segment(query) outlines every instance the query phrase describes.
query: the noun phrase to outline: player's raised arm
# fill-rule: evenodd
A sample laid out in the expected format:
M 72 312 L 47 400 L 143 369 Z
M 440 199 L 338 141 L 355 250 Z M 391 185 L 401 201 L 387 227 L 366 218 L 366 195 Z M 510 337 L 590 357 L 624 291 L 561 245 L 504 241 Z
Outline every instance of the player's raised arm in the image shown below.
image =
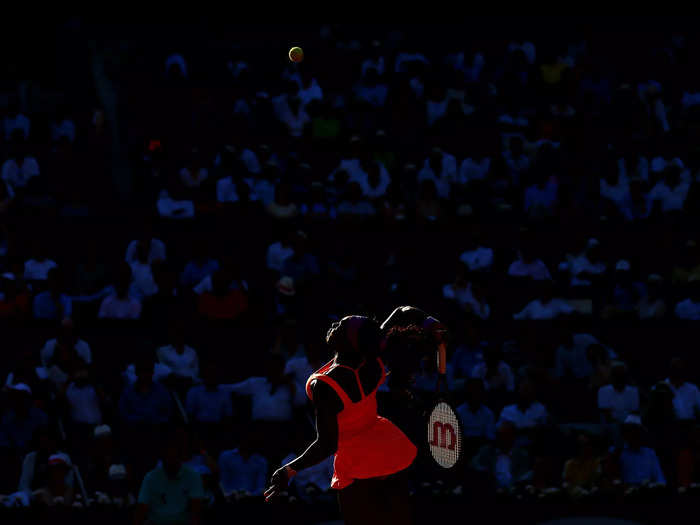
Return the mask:
M 409 352 L 418 353 L 418 359 L 436 352 L 437 366 L 439 373 L 443 375 L 446 373 L 446 354 L 447 328 L 439 320 L 420 309 L 412 306 L 400 306 L 395 309 L 380 326 L 385 337 L 385 350 L 383 357 L 390 368 L 398 362 L 399 353 L 401 353 L 402 366 L 406 367 L 409 363 L 405 361 Z M 422 337 L 419 332 L 423 333 Z

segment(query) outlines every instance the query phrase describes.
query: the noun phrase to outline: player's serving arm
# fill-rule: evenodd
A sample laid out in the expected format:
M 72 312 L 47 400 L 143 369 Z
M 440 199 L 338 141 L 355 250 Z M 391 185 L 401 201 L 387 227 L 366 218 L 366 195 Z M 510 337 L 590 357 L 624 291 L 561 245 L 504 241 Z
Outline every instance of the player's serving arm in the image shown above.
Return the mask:
M 391 332 L 392 328 L 403 328 L 416 327 L 425 331 L 432 337 L 434 344 L 427 347 L 428 351 L 435 347 L 437 351 L 436 355 L 438 371 L 443 382 L 446 371 L 446 359 L 447 327 L 434 317 L 429 315 L 422 310 L 412 306 L 400 306 L 393 311 L 381 325 L 381 329 L 385 337 Z

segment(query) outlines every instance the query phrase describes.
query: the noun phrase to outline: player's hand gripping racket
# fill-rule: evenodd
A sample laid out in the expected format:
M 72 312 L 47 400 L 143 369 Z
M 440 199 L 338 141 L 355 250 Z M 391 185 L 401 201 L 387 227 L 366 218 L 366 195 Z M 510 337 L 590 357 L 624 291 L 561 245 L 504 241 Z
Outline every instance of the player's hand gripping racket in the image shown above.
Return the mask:
M 462 429 L 455 410 L 449 398 L 446 377 L 446 343 L 443 341 L 439 343 L 437 361 L 438 375 L 435 400 L 427 414 L 427 433 L 428 449 L 435 464 L 444 469 L 451 469 L 459 463 L 462 455 Z

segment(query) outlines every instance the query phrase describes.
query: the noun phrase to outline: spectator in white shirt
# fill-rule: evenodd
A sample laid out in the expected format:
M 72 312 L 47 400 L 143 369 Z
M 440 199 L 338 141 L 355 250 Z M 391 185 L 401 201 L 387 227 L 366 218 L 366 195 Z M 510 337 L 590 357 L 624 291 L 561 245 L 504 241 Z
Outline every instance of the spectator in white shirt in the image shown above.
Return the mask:
M 439 85 L 435 85 L 430 89 L 426 99 L 426 113 L 428 126 L 432 126 L 435 122 L 446 114 L 449 101 L 446 95 L 446 91 L 444 87 Z
M 487 319 L 490 315 L 490 307 L 481 299 L 481 295 L 476 284 L 468 280 L 468 271 L 466 265 L 460 262 L 458 265 L 457 274 L 454 282 L 443 286 L 443 297 L 448 300 L 453 301 L 463 310 L 467 312 L 472 313 L 481 319 Z
M 64 280 L 62 275 L 56 267 L 49 270 L 46 282 L 46 289 L 35 296 L 33 302 L 33 314 L 35 319 L 49 319 L 62 320 L 66 318 L 70 318 L 72 313 L 72 302 L 69 296 L 63 292 L 64 288 Z
M 89 345 L 83 340 L 78 337 L 75 331 L 74 322 L 70 319 L 66 319 L 61 322 L 60 332 L 56 338 L 48 340 L 40 351 L 40 356 L 42 364 L 46 366 L 51 362 L 55 353 L 63 348 L 73 348 L 78 356 L 87 364 L 92 363 L 92 357 Z
M 385 60 L 383 54 L 381 41 L 373 40 L 367 58 L 361 63 L 361 75 L 366 76 L 370 71 L 374 71 L 379 75 L 383 75 L 385 71 Z
M 208 178 L 209 174 L 207 168 L 202 165 L 201 157 L 198 150 L 193 150 L 191 157 L 187 163 L 179 172 L 180 179 L 183 185 L 187 188 L 199 188 L 204 181 Z
M 626 366 L 622 363 L 617 363 L 612 367 L 611 374 L 611 384 L 603 386 L 598 390 L 598 408 L 600 409 L 602 422 L 617 423 L 622 423 L 628 415 L 638 412 L 640 404 L 639 397 L 639 393 L 637 387 L 628 384 Z
M 57 120 L 51 123 L 51 139 L 54 143 L 62 140 L 66 140 L 71 144 L 75 142 L 76 134 L 76 127 L 74 121 L 68 117 L 68 114 L 66 110 L 62 110 L 61 114 Z
M 385 105 L 389 92 L 389 88 L 387 84 L 380 81 L 379 77 L 374 69 L 369 69 L 366 75 L 355 85 L 354 92 L 357 99 L 370 105 L 375 108 L 380 108 Z
M 700 320 L 700 279 L 698 279 L 694 276 L 692 276 L 688 286 L 688 291 L 689 297 L 677 303 L 674 311 L 676 318 L 684 320 Z
M 280 180 L 275 189 L 275 199 L 265 207 L 265 211 L 271 216 L 276 219 L 283 220 L 289 220 L 298 216 L 298 207 L 296 203 L 292 202 L 291 197 L 291 187 L 289 183 Z
M 70 420 L 73 424 L 94 426 L 101 424 L 102 418 L 100 394 L 96 388 L 91 382 L 87 368 L 81 367 L 75 371 L 72 382 L 68 383 L 65 392 L 65 399 L 68 405 Z
M 304 217 L 314 221 L 323 222 L 336 219 L 337 215 L 335 207 L 331 205 L 328 201 L 323 183 L 319 182 L 312 182 L 311 188 L 307 202 L 303 203 L 300 208 L 301 213 Z
M 294 233 L 290 231 L 284 238 L 270 245 L 267 250 L 266 263 L 267 268 L 276 272 L 281 272 L 285 261 L 294 254 L 292 243 Z
M 450 55 L 447 60 L 456 70 L 463 73 L 466 81 L 470 83 L 474 83 L 478 82 L 481 72 L 485 65 L 485 60 L 483 54 L 479 52 L 474 53 L 471 63 L 469 65 L 466 61 L 465 53 L 462 51 Z
M 280 101 L 276 108 L 276 114 L 281 123 L 285 125 L 290 136 L 297 138 L 302 137 L 306 127 L 311 121 L 310 117 L 304 108 L 299 97 L 289 97 L 286 101 Z
M 139 297 L 149 297 L 158 293 L 158 287 L 155 281 L 149 256 L 147 245 L 140 243 L 136 245 L 136 249 L 132 259 L 129 262 L 132 273 L 132 291 L 138 294 Z M 161 261 L 157 259 L 152 262 L 157 263 Z
M 292 357 L 285 363 L 284 374 L 292 378 L 296 386 L 295 405 L 302 405 L 306 403 L 306 383 L 311 374 L 315 371 L 321 368 L 323 364 L 321 356 L 322 352 L 319 344 L 311 342 L 304 346 L 305 353 L 301 356 Z
M 483 382 L 477 378 L 470 378 L 465 385 L 465 402 L 459 406 L 456 410 L 463 428 L 462 428 L 464 436 L 471 442 L 470 447 L 483 445 L 486 441 L 493 441 L 495 438 L 495 420 L 493 412 L 483 403 L 484 395 L 484 391 Z
M 529 379 L 525 379 L 519 384 L 518 402 L 514 404 L 504 407 L 499 417 L 499 425 L 504 421 L 508 421 L 514 424 L 517 429 L 532 429 L 537 426 L 545 424 L 548 417 L 547 409 L 536 399 L 536 394 L 534 385 Z
M 221 385 L 222 390 L 251 398 L 251 420 L 258 424 L 263 431 L 261 435 L 261 449 L 266 455 L 281 457 L 289 451 L 289 424 L 293 421 L 296 392 L 296 384 L 292 378 L 284 374 L 285 359 L 280 355 L 268 354 L 266 366 L 266 377 L 251 377 L 237 384 Z
M 136 319 L 140 318 L 142 307 L 140 301 L 130 295 L 131 271 L 129 266 L 125 264 L 120 266 L 120 268 L 115 285 L 115 292 L 105 298 L 101 304 L 98 315 L 99 318 L 122 319 Z
M 428 60 L 422 53 L 416 52 L 402 52 L 397 55 L 395 60 L 394 71 L 395 73 L 406 72 L 409 68 L 412 63 L 420 63 L 425 65 L 430 64 Z
M 360 183 L 367 178 L 367 168 L 372 161 L 371 157 L 362 153 L 363 144 L 358 136 L 351 136 L 350 141 L 351 154 L 346 158 L 341 159 L 339 164 L 330 174 L 327 180 L 331 183 L 346 183 L 355 182 Z
M 700 391 L 696 385 L 687 380 L 688 370 L 684 361 L 680 358 L 675 358 L 671 360 L 669 377 L 665 380 L 673 394 L 673 405 L 676 416 L 679 420 L 695 420 L 700 414 Z
M 632 222 L 645 219 L 650 216 L 652 209 L 652 201 L 646 192 L 646 186 L 643 180 L 637 178 L 630 180 L 628 190 L 625 196 L 617 204 L 620 213 L 627 222 Z
M 640 179 L 647 182 L 649 178 L 649 162 L 646 157 L 640 155 L 639 151 L 632 150 L 624 156 L 618 159 L 617 164 L 620 180 L 628 181 L 632 178 Z M 665 164 L 659 168 L 663 169 Z
M 576 311 L 564 300 L 553 296 L 554 286 L 550 283 L 543 283 L 541 289 L 541 296 L 527 304 L 521 311 L 513 315 L 514 320 L 550 320 L 562 316 L 570 315 Z
M 223 390 L 239 395 L 250 397 L 252 402 L 252 421 L 288 422 L 292 420 L 293 414 L 293 404 L 295 393 L 295 385 L 293 380 L 284 374 L 284 361 L 282 356 L 270 355 L 267 360 L 267 375 L 263 377 L 251 377 L 237 384 L 221 385 Z
M 262 169 L 262 164 L 256 152 L 249 148 L 244 148 L 241 153 L 240 160 L 243 164 L 248 173 L 253 174 L 257 174 L 261 173 Z
M 673 164 L 669 164 L 664 171 L 664 178 L 657 183 L 649 192 L 649 199 L 653 201 L 659 201 L 661 204 L 661 210 L 665 213 L 673 211 L 682 211 L 690 188 L 691 182 L 690 173 L 686 170 L 682 170 L 680 166 Z
M 45 353 L 42 356 L 42 366 L 35 369 L 37 376 L 43 379 L 47 379 L 53 383 L 58 389 L 62 389 L 70 380 L 75 371 L 83 368 L 87 369 L 91 358 L 89 351 L 86 355 L 85 350 L 74 343 L 74 339 L 69 329 L 64 328 L 62 333 L 59 337 L 58 342 L 49 354 Z M 44 361 L 44 355 L 47 355 Z M 68 326 L 67 322 L 63 323 Z
M 192 258 L 186 264 L 180 277 L 180 284 L 185 287 L 190 288 L 201 282 L 205 278 L 211 275 L 218 270 L 220 266 L 217 260 L 208 256 L 208 248 L 205 241 L 198 236 L 194 241 L 191 252 Z
M 168 366 L 159 362 L 151 363 L 153 371 L 151 375 L 152 381 L 158 383 L 167 383 L 171 376 L 172 372 Z M 136 383 L 138 379 L 136 367 L 141 363 L 136 363 L 130 363 L 122 373 L 122 376 L 125 384 L 132 385 Z
M 656 128 L 658 128 L 664 133 L 670 132 L 670 125 L 668 119 L 666 106 L 661 95 L 661 85 L 657 82 L 652 80 L 646 83 L 640 83 L 638 87 L 638 94 L 647 107 L 647 111 L 652 118 Z
M 3 127 L 5 138 L 6 140 L 10 140 L 16 132 L 20 136 L 25 140 L 29 137 L 31 124 L 30 119 L 20 111 L 19 105 L 17 103 L 13 103 L 8 106 L 7 114 L 3 120 Z
M 159 194 L 156 204 L 157 210 L 160 216 L 169 219 L 189 219 L 194 217 L 195 213 L 194 201 L 188 200 L 175 199 L 168 190 L 162 190 Z
M 48 278 L 48 274 L 51 269 L 57 268 L 57 264 L 52 260 L 47 258 L 45 251 L 45 243 L 41 242 L 35 243 L 33 248 L 34 256 L 25 262 L 24 267 L 24 279 L 30 281 L 44 281 Z
M 548 216 L 552 214 L 558 197 L 558 184 L 555 177 L 550 177 L 540 176 L 538 182 L 526 188 L 524 195 L 524 211 L 531 217 L 537 217 Z
M 474 181 L 487 179 L 491 165 L 491 157 L 471 158 L 472 157 L 463 159 L 459 172 L 458 179 L 459 184 L 464 185 L 468 184 Z
M 494 254 L 492 249 L 481 245 L 475 240 L 470 237 L 465 251 L 460 256 L 460 261 L 466 265 L 470 271 L 488 270 L 492 267 Z
M 264 207 L 274 201 L 276 184 L 279 182 L 281 170 L 276 160 L 270 159 L 264 164 L 262 172 L 259 176 L 250 179 L 249 186 L 250 184 L 251 199 L 261 203 Z
M 647 294 L 640 299 L 636 307 L 639 319 L 645 320 L 650 319 L 662 319 L 666 316 L 667 310 L 666 301 L 664 297 L 663 282 L 663 278 L 657 274 L 650 274 L 647 279 Z
M 475 365 L 472 373 L 472 377 L 482 379 L 484 383 L 485 390 L 489 392 L 495 391 L 506 392 L 513 392 L 515 389 L 515 381 L 513 372 L 511 368 L 502 358 L 501 351 L 493 347 L 489 347 L 484 352 L 484 361 Z
M 18 148 L 2 165 L 0 172 L 0 178 L 15 190 L 26 187 L 32 177 L 40 176 L 40 169 L 36 158 L 23 152 Z
M 542 260 L 535 258 L 531 246 L 523 245 L 519 251 L 518 255 L 518 259 L 511 264 L 508 270 L 508 275 L 512 277 L 525 278 L 538 281 L 551 280 L 551 274 Z
M 514 486 L 521 485 L 525 482 L 532 480 L 533 475 L 531 463 L 527 448 L 515 445 L 516 439 L 516 430 L 510 422 L 504 422 L 497 427 L 495 444 L 489 443 L 483 446 L 471 461 L 472 468 L 487 475 L 487 480 L 496 488 L 507 490 Z
M 363 198 L 362 189 L 359 183 L 352 182 L 347 185 L 347 189 L 345 199 L 340 202 L 337 207 L 337 214 L 339 218 L 348 221 L 358 221 L 376 215 L 376 208 L 367 200 Z
M 366 177 L 359 181 L 364 196 L 371 200 L 379 199 L 385 195 L 391 183 L 391 178 L 383 164 L 377 161 L 372 161 L 367 167 Z
M 418 173 L 417 179 L 420 183 L 425 180 L 432 180 L 435 184 L 439 197 L 443 199 L 449 198 L 451 189 L 450 187 L 457 179 L 457 167 L 456 158 L 452 155 L 437 148 L 434 148 L 430 156 L 425 159 L 422 169 Z
M 598 345 L 598 340 L 593 336 L 585 333 L 575 334 L 564 328 L 562 335 L 561 342 L 556 351 L 556 370 L 555 375 L 560 379 L 570 375 L 579 380 L 590 377 L 593 373 L 593 366 L 588 357 L 588 348 L 592 345 Z
M 202 384 L 191 387 L 186 395 L 186 409 L 189 416 L 193 421 L 202 424 L 225 424 L 233 417 L 233 410 L 231 393 L 220 388 L 217 380 L 219 369 L 216 361 L 212 360 L 202 365 Z
M 564 266 L 568 271 L 571 276 L 571 286 L 590 286 L 594 280 L 599 279 L 605 272 L 607 268 L 606 264 L 601 260 L 601 251 L 598 240 L 592 238 L 587 241 L 585 249 L 580 253 L 576 255 L 568 255 Z
M 197 353 L 193 348 L 185 344 L 184 327 L 174 323 L 170 331 L 170 344 L 158 348 L 156 352 L 159 361 L 167 366 L 171 369 L 172 373 L 181 378 L 190 380 L 193 382 L 199 382 L 199 361 Z
M 228 177 L 223 177 L 217 181 L 216 190 L 217 202 L 222 203 L 232 203 L 239 202 L 245 195 L 249 195 L 249 191 L 245 193 L 241 191 L 245 185 L 236 180 L 235 182 L 232 176 L 226 176 Z M 248 190 L 250 188 L 244 188 Z
M 244 433 L 238 448 L 221 452 L 218 462 L 221 491 L 227 500 L 235 501 L 245 497 L 261 496 L 266 487 L 269 471 L 268 461 L 263 454 L 257 452 L 264 452 L 260 442 L 264 436 L 265 429 L 253 423 Z
M 323 99 L 323 91 L 319 85 L 317 79 L 309 75 L 304 75 L 303 73 L 302 78 L 304 85 L 301 86 L 297 94 L 301 103 L 302 107 L 307 106 L 310 102 Z
M 248 284 L 246 280 L 241 278 L 241 272 L 240 263 L 234 254 L 225 254 L 222 258 L 221 268 L 204 278 L 192 289 L 197 295 L 201 295 L 205 293 L 214 291 L 214 281 L 218 278 L 224 286 L 230 290 L 239 289 L 248 292 Z
M 618 171 L 617 166 L 611 164 L 600 179 L 599 188 L 600 196 L 618 205 L 625 199 L 629 192 L 629 181 L 626 175 Z
M 522 53 L 523 58 L 525 59 L 528 64 L 533 65 L 536 59 L 536 49 L 534 44 L 528 41 L 518 42 L 514 41 L 509 43 L 508 48 L 508 52 L 512 54 L 516 52 Z
M 508 138 L 508 147 L 504 148 L 503 154 L 503 158 L 506 164 L 512 182 L 517 185 L 530 167 L 530 158 L 525 154 L 523 138 L 519 135 L 514 135 Z
M 137 259 L 137 253 L 139 246 L 146 250 L 146 262 L 151 263 L 159 260 L 163 261 L 166 260 L 166 246 L 162 241 L 153 237 L 152 226 L 147 221 L 143 226 L 143 231 L 141 237 L 137 240 L 131 241 L 127 248 L 125 260 L 130 263 Z

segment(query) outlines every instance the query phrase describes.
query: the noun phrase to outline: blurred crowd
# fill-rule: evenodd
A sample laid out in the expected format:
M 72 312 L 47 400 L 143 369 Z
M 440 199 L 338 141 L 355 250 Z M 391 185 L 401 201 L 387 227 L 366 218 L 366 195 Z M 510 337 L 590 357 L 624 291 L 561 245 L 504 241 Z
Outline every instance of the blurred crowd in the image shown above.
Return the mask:
M 144 48 L 137 35 L 131 44 L 94 53 L 91 63 L 106 66 L 105 78 L 96 74 L 94 99 L 80 100 L 66 92 L 42 108 L 41 82 L 19 78 L 4 97 L 0 135 L 0 323 L 5 326 L 0 436 L 2 503 L 7 506 L 135 506 L 157 522 L 178 519 L 192 510 L 186 498 L 161 499 L 162 485 L 178 479 L 200 513 L 224 504 L 254 513 L 271 471 L 302 451 L 314 433 L 305 379 L 329 358 L 323 336 L 330 323 L 351 312 L 384 317 L 398 304 L 416 304 L 450 326 L 448 380 L 466 436 L 463 462 L 457 472 L 443 478 L 415 466 L 413 491 L 452 497 L 613 501 L 689 497 L 700 482 L 700 396 L 696 363 L 673 345 L 695 330 L 685 321 L 700 320 L 700 248 L 695 234 L 700 216 L 700 82 L 693 58 L 700 42 L 685 32 L 630 33 L 623 38 L 580 27 L 552 38 L 465 38 L 456 26 L 442 28 L 450 35 L 422 47 L 412 32 L 325 26 L 306 39 L 304 63 L 269 60 L 269 48 L 216 47 L 210 54 L 207 40 Z M 296 477 L 287 498 L 332 509 L 331 459 Z M 416 379 L 417 399 L 427 398 L 436 381 L 432 363 L 426 361 Z M 402 396 L 388 385 L 381 390 L 380 406 L 390 414 Z M 110 81 L 120 103 L 100 95 Z M 654 342 L 634 333 L 657 326 Z M 119 127 L 106 115 L 119 115 Z

